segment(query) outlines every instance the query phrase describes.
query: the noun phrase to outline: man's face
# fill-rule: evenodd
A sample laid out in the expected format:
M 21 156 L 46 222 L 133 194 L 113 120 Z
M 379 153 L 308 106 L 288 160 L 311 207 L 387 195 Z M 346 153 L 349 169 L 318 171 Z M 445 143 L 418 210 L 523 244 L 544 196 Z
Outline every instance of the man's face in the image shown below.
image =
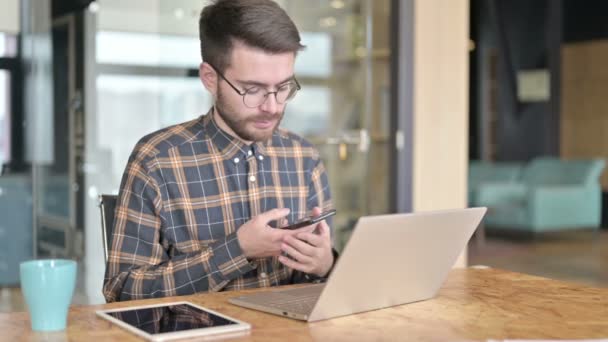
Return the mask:
M 220 117 L 232 131 L 245 141 L 264 141 L 270 138 L 275 130 L 279 125 L 284 113 L 285 104 L 277 104 L 274 94 L 268 95 L 264 103 L 254 108 L 247 107 L 243 101 L 243 96 L 239 95 L 225 80 L 218 76 L 216 108 Z M 229 67 L 222 74 L 238 89 L 242 92 L 252 87 L 258 87 L 263 92 L 276 91 L 277 87 L 293 78 L 295 57 L 294 53 L 270 54 L 258 49 L 250 47 L 239 42 L 235 42 L 233 46 L 231 62 Z

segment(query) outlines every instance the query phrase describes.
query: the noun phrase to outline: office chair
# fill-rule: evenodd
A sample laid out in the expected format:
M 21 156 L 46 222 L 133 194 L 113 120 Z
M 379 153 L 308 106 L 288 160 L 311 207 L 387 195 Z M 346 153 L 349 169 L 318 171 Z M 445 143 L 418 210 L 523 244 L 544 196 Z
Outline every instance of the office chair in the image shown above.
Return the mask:
M 108 258 L 108 249 L 111 245 L 112 237 L 112 233 L 115 211 L 117 199 L 117 195 L 111 195 L 103 194 L 99 196 L 99 204 L 101 215 L 102 238 L 103 244 L 104 258 L 106 263 Z

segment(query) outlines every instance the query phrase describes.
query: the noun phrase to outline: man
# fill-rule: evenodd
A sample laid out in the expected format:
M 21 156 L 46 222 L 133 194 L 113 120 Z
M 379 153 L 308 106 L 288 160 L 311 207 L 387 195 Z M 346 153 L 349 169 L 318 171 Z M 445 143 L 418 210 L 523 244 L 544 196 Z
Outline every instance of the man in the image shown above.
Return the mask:
M 234 290 L 320 280 L 329 274 L 336 257 L 332 249 L 329 225 L 324 222 L 295 230 L 277 229 L 310 214 L 316 215 L 332 207 L 326 173 L 318 153 L 310 143 L 294 134 L 278 128 L 287 103 L 300 88 L 294 74 L 294 63 L 297 52 L 302 49 L 298 30 L 284 11 L 271 0 L 220 0 L 202 10 L 199 24 L 202 58 L 199 72 L 202 83 L 214 98 L 214 105 L 208 114 L 194 120 L 163 129 L 144 137 L 132 152 L 121 183 L 103 290 L 107 302 L 189 294 L 204 291 Z

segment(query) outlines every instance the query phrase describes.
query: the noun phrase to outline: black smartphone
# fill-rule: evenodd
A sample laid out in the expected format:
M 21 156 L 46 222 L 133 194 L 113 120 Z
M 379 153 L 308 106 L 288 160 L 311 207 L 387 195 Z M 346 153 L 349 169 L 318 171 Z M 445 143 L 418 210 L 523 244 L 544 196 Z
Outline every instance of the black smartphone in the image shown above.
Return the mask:
M 319 222 L 323 220 L 336 214 L 336 210 L 332 209 L 321 213 L 319 216 L 315 217 L 309 216 L 302 219 L 292 224 L 285 227 L 281 227 L 281 229 L 285 229 L 292 230 L 308 226 Z

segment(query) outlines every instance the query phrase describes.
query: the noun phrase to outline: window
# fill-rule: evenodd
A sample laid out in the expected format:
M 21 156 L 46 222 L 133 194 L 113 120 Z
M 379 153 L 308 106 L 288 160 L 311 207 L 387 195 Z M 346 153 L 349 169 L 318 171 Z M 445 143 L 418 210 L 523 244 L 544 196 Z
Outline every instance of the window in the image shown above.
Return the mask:
M 287 105 L 284 118 L 281 125 L 285 128 L 304 136 L 324 136 L 329 134 L 330 105 L 331 93 L 329 87 L 319 86 L 305 85 L 297 94 L 295 98 Z
M 10 73 L 6 70 L 0 70 L 0 166 L 10 161 L 11 141 L 11 122 L 9 113 L 10 109 Z
M 194 119 L 198 116 L 205 114 L 211 105 L 212 98 L 204 89 L 198 78 L 170 77 L 163 76 L 119 75 L 102 74 L 97 77 L 98 114 L 95 126 L 97 139 L 96 144 L 101 151 L 105 151 L 103 164 L 107 166 L 111 172 L 111 180 L 115 187 L 119 185 L 121 177 L 130 154 L 137 141 L 144 136 L 163 127 Z
M 0 57 L 15 57 L 17 53 L 17 41 L 16 36 L 0 32 Z
M 301 39 L 306 48 L 298 54 L 295 66 L 295 73 L 301 82 L 302 88 L 295 97 L 287 106 L 282 126 L 298 134 L 309 137 L 325 136 L 331 133 L 330 128 L 330 113 L 332 92 L 329 86 L 329 79 L 332 73 L 331 64 L 332 44 L 331 35 L 326 32 L 301 32 Z M 312 79 L 317 81 L 313 83 L 308 83 Z
M 11 128 L 12 111 L 11 104 L 12 92 L 11 73 L 13 73 L 16 63 L 17 41 L 16 36 L 0 32 L 0 173 L 2 169 L 2 165 L 7 164 L 11 159 L 11 143 L 13 135 Z
M 124 32 L 101 31 L 97 33 L 96 42 L 96 56 L 97 62 L 103 64 L 130 65 L 166 67 L 198 68 L 201 59 L 200 54 L 199 42 L 197 37 L 192 37 L 172 35 L 163 35 L 143 33 Z
M 301 76 L 324 78 L 330 77 L 332 73 L 331 66 L 332 42 L 331 35 L 325 32 L 302 32 L 301 37 L 302 43 L 307 47 L 297 55 L 295 70 L 296 75 Z

